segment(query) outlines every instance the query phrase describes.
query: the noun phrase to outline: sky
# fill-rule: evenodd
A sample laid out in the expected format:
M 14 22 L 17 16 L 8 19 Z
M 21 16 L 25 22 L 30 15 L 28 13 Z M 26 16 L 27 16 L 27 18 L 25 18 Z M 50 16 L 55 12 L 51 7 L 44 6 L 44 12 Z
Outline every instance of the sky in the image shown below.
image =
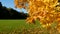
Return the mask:
M 0 1 L 2 4 L 4 6 L 8 8 L 12 8 L 18 11 L 19 12 L 21 11 L 25 13 L 28 12 L 24 9 L 15 8 L 14 1 L 15 0 L 0 0 Z

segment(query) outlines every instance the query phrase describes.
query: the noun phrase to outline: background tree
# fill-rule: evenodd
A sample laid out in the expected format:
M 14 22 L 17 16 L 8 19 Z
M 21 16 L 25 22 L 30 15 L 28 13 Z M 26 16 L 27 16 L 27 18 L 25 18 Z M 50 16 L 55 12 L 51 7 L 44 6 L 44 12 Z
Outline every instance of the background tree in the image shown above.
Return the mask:
M 28 15 L 27 13 L 19 12 L 18 12 L 15 10 L 11 8 L 8 8 L 4 6 L 3 7 L 0 1 L 0 19 L 26 19 Z
M 1 1 L 0 3 L 0 7 L 2 7 Z

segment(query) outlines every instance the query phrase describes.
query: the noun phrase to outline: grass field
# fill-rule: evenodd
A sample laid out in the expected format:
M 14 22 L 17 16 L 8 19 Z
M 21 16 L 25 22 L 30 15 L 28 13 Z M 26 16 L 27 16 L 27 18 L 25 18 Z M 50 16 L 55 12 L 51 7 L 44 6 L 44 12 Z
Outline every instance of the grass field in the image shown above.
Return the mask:
M 15 30 L 16 29 L 20 28 L 20 29 L 24 28 L 28 28 L 26 29 L 37 27 L 39 25 L 29 24 L 28 24 L 24 21 L 26 20 L 0 20 L 0 34 L 2 32 L 6 33 L 10 33 L 10 32 Z
M 44 28 L 41 28 L 41 25 L 39 24 L 38 21 L 36 21 L 36 24 L 27 24 L 25 21 L 25 20 L 0 20 L 0 34 L 21 34 L 20 31 L 22 32 L 23 29 L 23 32 L 25 34 L 24 32 L 27 32 L 29 34 L 27 31 L 25 31 L 25 29 L 29 29 L 29 30 L 32 30 L 28 32 L 33 32 L 34 33 L 34 32 L 36 33 L 39 32 L 39 34 L 49 34 L 48 31 L 45 29 Z M 51 28 L 52 34 L 60 34 L 60 33 L 57 32 L 57 30 L 54 29 L 53 30 Z M 44 31 L 42 33 L 40 33 L 40 31 Z M 40 27 L 40 28 L 37 28 L 37 27 Z M 33 29 L 30 29 L 30 28 L 33 28 Z M 29 33 L 32 34 L 32 33 Z M 40 29 L 41 28 L 41 30 Z M 36 32 L 36 31 L 38 31 Z M 16 32 L 15 31 L 16 31 Z

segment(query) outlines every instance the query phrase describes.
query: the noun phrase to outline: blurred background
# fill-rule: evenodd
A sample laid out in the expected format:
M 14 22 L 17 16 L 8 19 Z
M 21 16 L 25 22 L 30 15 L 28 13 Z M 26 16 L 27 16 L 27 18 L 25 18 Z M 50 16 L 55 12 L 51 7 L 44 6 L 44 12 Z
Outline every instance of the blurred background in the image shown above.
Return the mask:
M 22 8 L 22 9 L 15 8 L 14 1 L 15 0 L 0 0 L 0 19 L 26 19 L 28 15 L 26 10 Z

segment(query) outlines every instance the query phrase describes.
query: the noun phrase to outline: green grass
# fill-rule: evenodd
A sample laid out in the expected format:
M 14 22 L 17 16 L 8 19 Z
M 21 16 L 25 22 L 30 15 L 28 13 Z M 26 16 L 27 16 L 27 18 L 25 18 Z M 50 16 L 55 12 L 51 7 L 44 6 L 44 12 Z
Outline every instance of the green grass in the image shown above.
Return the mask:
M 39 25 L 29 24 L 28 24 L 24 21 L 26 20 L 0 20 L 0 32 L 10 32 L 16 29 L 21 28 L 19 29 L 26 28 L 28 28 L 26 29 L 37 27 Z
M 52 28 L 50 30 L 46 30 L 46 29 L 41 27 L 41 24 L 40 25 L 38 21 L 36 21 L 36 24 L 27 24 L 25 20 L 0 20 L 0 34 L 9 34 L 10 33 L 10 34 L 13 33 L 13 34 L 17 34 L 17 33 L 19 34 L 21 32 L 24 33 L 25 32 L 25 33 L 28 33 L 28 30 L 31 30 L 31 31 L 29 31 L 31 34 L 32 32 L 35 33 L 37 31 L 37 33 L 40 33 L 39 31 L 43 31 L 43 32 L 40 32 L 44 34 L 48 34 L 50 30 L 51 30 L 52 34 L 55 34 L 57 32 L 57 34 L 58 34 L 58 31 L 56 29 L 53 28 L 56 24 L 52 24 Z M 25 30 L 26 28 L 27 30 Z M 19 31 L 21 31 L 19 32 Z M 40 28 L 39 27 L 40 27 Z M 31 28 L 31 29 L 30 28 Z M 53 29 L 52 28 L 53 28 Z M 40 30 L 41 29 L 41 30 Z M 59 34 L 60 34 L 60 33 Z

